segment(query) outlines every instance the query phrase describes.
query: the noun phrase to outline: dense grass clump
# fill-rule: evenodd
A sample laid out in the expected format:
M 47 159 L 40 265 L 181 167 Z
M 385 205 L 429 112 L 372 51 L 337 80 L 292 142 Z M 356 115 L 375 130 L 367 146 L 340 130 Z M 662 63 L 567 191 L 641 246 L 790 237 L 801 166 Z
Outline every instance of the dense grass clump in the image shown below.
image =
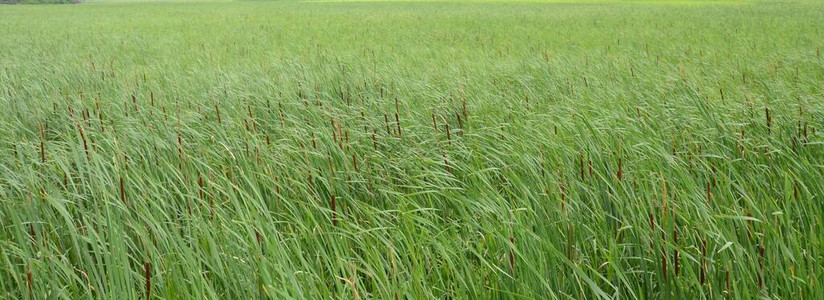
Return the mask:
M 824 5 L 813 2 L 653 2 L 588 3 L 282 2 L 92 4 L 76 6 L 11 6 L 0 9 L 4 29 L 0 39 L 0 262 L 0 299 L 167 298 L 175 299 L 318 298 L 745 298 L 822 299 L 824 278 L 824 132 Z

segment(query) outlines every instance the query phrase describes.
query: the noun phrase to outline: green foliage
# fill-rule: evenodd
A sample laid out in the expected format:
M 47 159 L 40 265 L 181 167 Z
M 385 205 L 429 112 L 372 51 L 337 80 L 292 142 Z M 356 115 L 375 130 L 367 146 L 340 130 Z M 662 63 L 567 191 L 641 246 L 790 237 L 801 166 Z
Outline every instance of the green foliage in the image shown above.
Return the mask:
M 754 298 L 823 299 L 824 267 L 824 167 L 824 86 L 824 4 L 762 2 L 587 3 L 517 3 L 369 2 L 323 3 L 277 2 L 114 4 L 73 6 L 11 6 L 0 9 L 5 33 L 0 38 L 0 260 L 0 299 L 91 298 L 249 299 L 328 298 L 536 298 Z

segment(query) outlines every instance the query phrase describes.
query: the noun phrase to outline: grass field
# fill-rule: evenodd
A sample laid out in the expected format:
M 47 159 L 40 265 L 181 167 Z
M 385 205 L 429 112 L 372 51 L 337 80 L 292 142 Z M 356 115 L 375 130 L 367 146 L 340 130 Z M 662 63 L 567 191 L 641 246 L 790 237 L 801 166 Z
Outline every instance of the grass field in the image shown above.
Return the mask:
M 444 299 L 751 298 L 823 299 L 824 289 L 824 2 L 681 1 L 375 2 L 90 2 L 83 5 L 0 5 L 0 293 L 0 299 L 71 299 L 440 298 Z

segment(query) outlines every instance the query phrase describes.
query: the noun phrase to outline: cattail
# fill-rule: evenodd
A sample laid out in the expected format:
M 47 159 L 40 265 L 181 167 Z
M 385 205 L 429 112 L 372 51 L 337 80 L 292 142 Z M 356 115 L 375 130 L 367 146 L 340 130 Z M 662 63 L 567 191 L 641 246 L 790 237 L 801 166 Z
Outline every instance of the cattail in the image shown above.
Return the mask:
M 447 137 L 447 139 L 451 144 L 451 135 L 449 127 L 449 124 L 447 123 L 445 123 L 445 129 Z
M 674 262 L 674 272 L 676 277 L 679 275 L 680 271 L 680 253 L 678 249 L 677 250 L 678 244 L 678 233 L 677 228 L 673 228 L 673 239 L 674 247 L 675 247 L 673 260 Z
M 45 164 L 46 159 L 45 152 L 45 147 L 44 142 L 45 138 L 44 131 L 42 124 L 39 120 L 38 124 L 40 133 L 40 146 L 41 162 Z
M 729 293 L 731 289 L 729 269 L 725 269 L 725 290 Z M 702 283 L 703 285 L 703 280 Z
M 333 195 L 331 197 L 331 204 L 332 216 L 332 220 L 333 226 L 338 226 L 338 222 L 336 214 L 337 214 L 336 209 L 336 197 L 337 196 Z
M 622 179 L 623 174 L 622 165 L 622 158 L 619 158 L 618 163 L 618 168 L 617 177 L 618 181 L 621 181 Z
M 711 191 L 711 187 L 709 183 L 707 183 L 706 188 L 706 199 L 708 204 L 712 197 Z
M 666 219 L 667 208 L 668 204 L 668 196 L 667 185 L 666 181 L 663 176 L 663 174 L 661 174 L 662 184 L 662 221 Z
M 591 159 L 589 160 L 588 161 L 588 166 L 589 176 L 592 177 L 593 177 L 593 164 Z
M 561 203 L 562 211 L 566 216 L 566 209 L 565 204 L 566 192 L 565 187 L 563 183 L 561 183 L 559 184 L 561 195 Z
M 87 160 L 88 161 L 90 160 L 90 156 L 87 142 L 84 130 L 83 129 L 82 125 L 78 124 L 76 125 L 81 136 L 82 141 Z
M 395 113 L 395 117 L 396 121 L 398 135 L 401 136 L 402 136 L 401 125 L 399 119 L 399 114 L 397 113 Z
M 756 275 L 758 276 L 758 281 L 759 289 L 763 288 L 764 282 L 765 273 L 764 272 L 765 249 L 765 248 L 762 243 L 762 245 L 759 245 L 759 252 L 760 256 L 759 263 L 760 274 Z
M 32 287 L 33 283 L 31 268 L 29 267 L 27 267 L 27 286 L 30 297 L 32 299 L 34 298 L 33 295 Z
M 765 107 L 765 111 L 766 123 L 768 134 L 770 134 L 771 130 L 771 126 L 772 120 L 769 107 Z
M 342 133 L 342 127 L 340 123 L 337 124 L 337 128 L 338 132 L 337 135 L 339 139 L 339 140 L 335 142 L 337 142 L 339 143 L 339 147 L 342 147 L 344 137 Z
M 183 156 L 183 146 L 181 133 L 179 127 L 178 129 L 177 136 L 179 157 L 181 160 L 182 162 Z M 247 147 L 247 151 L 248 153 L 248 149 Z M 248 148 L 248 143 L 247 146 Z
M 796 201 L 800 198 L 799 197 L 798 180 L 794 180 L 793 189 L 794 187 L 794 198 Z
M 260 248 L 261 246 L 261 234 L 256 230 L 255 229 L 255 234 L 256 240 L 259 246 Z
M 445 167 L 447 172 L 450 173 L 451 173 L 451 168 L 447 159 L 446 153 L 445 155 L 444 153 L 443 158 Z
M 436 119 L 434 113 L 432 115 L 433 129 L 438 130 L 438 127 Z
M 725 101 L 725 98 L 723 89 L 719 89 L 722 102 L 723 101 Z
M 583 153 L 581 152 L 580 152 L 579 162 L 580 166 L 580 173 L 581 181 L 584 181 L 585 179 L 584 159 Z
M 279 109 L 280 121 L 281 119 L 282 126 L 285 126 L 285 120 L 283 110 L 282 103 L 278 103 Z
M 352 154 L 353 168 L 354 166 L 355 172 L 358 172 L 358 167 L 356 158 L 355 154 Z
M 666 253 L 664 248 L 662 246 L 661 253 L 662 272 L 664 281 L 667 281 L 668 277 L 668 271 L 667 258 Z
M 151 263 L 149 262 L 145 262 L 144 265 L 145 276 L 146 284 L 146 299 L 151 299 Z
M 511 247 L 509 253 L 509 258 L 510 268 L 513 273 L 514 271 L 514 265 L 515 261 L 514 254 L 514 250 L 511 248 L 514 248 L 515 241 L 514 236 L 510 236 L 509 240 L 511 245 Z
M 706 281 L 706 264 L 705 260 L 706 254 L 706 239 L 702 239 L 701 249 L 701 253 L 702 257 L 699 261 L 700 267 L 699 265 L 700 272 L 699 277 L 699 281 L 701 285 L 704 285 Z
M 198 174 L 198 181 L 199 193 L 199 197 L 202 199 L 204 199 L 204 182 L 201 174 Z
M 126 203 L 126 202 L 125 183 L 123 177 L 120 177 L 119 183 L 120 187 L 120 196 L 121 200 L 125 205 Z
M 377 146 L 376 133 L 374 129 L 373 128 L 372 133 L 373 149 L 376 150 L 377 150 Z
M 385 113 L 384 115 L 385 123 L 387 134 L 387 135 L 391 135 L 391 132 L 388 117 Z
M 337 138 L 337 134 L 336 129 L 335 122 L 334 118 L 330 118 L 330 119 L 332 130 L 332 131 L 333 140 L 336 144 L 338 140 Z

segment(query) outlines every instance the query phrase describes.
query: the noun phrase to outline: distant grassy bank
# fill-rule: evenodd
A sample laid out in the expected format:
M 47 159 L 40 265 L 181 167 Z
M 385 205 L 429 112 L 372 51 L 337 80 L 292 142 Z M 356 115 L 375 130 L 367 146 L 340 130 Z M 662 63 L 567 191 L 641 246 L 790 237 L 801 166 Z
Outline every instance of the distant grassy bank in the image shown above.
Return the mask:
M 82 0 L 0 0 L 0 4 L 77 4 L 82 2 Z

